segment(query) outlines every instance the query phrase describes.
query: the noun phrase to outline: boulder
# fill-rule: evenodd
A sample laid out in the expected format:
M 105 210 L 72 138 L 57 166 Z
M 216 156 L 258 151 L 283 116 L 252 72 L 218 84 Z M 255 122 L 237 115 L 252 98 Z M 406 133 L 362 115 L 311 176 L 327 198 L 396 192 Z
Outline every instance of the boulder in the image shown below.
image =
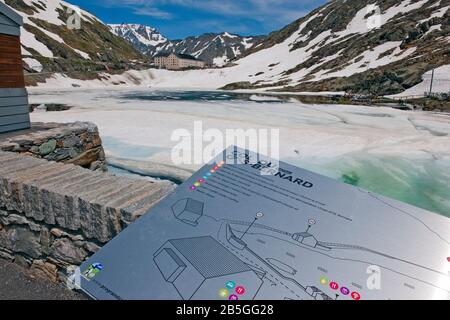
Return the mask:
M 101 249 L 99 248 L 102 248 L 94 243 L 90 242 L 86 242 L 84 246 L 85 249 L 91 253 L 95 253 L 99 250 Z
M 61 236 L 65 235 L 65 232 L 57 228 L 52 228 L 54 229 L 50 229 L 52 230 L 50 231 L 52 235 L 58 238 L 63 237 Z
M 75 244 L 70 240 L 66 238 L 62 238 L 55 240 L 50 250 L 50 255 L 57 260 L 67 262 L 72 264 L 77 265 L 81 264 L 88 255 L 86 251 L 83 248 L 75 246 Z
M 57 145 L 57 141 L 53 139 L 50 140 L 42 144 L 39 148 L 39 153 L 41 156 L 45 156 L 50 154 L 51 153 L 55 150 Z
M 32 263 L 30 259 L 28 259 L 25 257 L 21 255 L 16 254 L 14 257 L 14 263 L 25 268 L 29 268 L 31 264 Z
M 76 146 L 81 144 L 81 140 L 80 137 L 76 136 L 71 136 L 64 140 L 63 145 L 66 148 L 72 148 Z
M 7 242 L 9 242 L 6 247 L 11 249 L 15 252 L 24 254 L 35 259 L 41 256 L 41 249 L 40 238 L 39 234 L 33 232 L 26 227 L 18 227 L 12 228 L 7 231 Z
M 4 219 L 7 225 L 11 224 L 22 225 L 28 225 L 28 221 L 26 217 L 20 215 L 14 214 L 10 214 Z
M 57 282 L 58 278 L 58 270 L 56 266 L 50 263 L 46 262 L 42 260 L 35 260 L 31 266 L 30 270 L 35 276 L 47 279 L 55 283 Z
M 91 149 L 84 152 L 82 154 L 75 158 L 68 161 L 67 163 L 69 163 L 80 166 L 84 167 L 88 167 L 99 158 L 100 150 L 100 148 L 94 148 L 96 149 Z

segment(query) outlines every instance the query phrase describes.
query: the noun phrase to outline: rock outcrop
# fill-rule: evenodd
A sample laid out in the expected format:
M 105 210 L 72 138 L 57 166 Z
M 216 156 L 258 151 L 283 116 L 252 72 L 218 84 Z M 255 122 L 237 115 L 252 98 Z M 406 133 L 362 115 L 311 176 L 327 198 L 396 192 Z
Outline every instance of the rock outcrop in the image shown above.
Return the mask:
M 103 171 L 107 171 L 107 167 L 105 155 L 98 129 L 95 124 L 87 122 L 78 122 L 67 124 L 53 124 L 33 123 L 31 131 L 24 134 L 0 140 L 0 150 L 15 152 L 52 161 L 75 164 L 94 171 L 98 170 Z

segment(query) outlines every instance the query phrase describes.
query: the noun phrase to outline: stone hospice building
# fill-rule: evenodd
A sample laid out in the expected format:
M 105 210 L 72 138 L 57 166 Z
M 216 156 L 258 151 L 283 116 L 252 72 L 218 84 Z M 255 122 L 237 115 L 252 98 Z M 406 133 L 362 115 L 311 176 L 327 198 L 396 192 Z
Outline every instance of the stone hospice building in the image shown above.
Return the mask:
M 205 68 L 206 64 L 205 62 L 194 57 L 190 55 L 177 53 L 160 53 L 154 57 L 155 66 L 161 69 L 176 70 L 181 70 L 191 68 L 197 68 L 201 69 Z

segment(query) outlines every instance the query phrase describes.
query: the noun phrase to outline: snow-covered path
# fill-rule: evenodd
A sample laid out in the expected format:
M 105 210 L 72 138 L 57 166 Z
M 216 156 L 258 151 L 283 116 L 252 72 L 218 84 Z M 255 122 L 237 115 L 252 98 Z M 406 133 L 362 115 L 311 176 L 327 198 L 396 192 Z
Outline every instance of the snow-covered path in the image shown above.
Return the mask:
M 418 112 L 409 112 L 383 108 L 372 108 L 360 106 L 336 106 L 306 105 L 299 103 L 262 103 L 242 101 L 148 101 L 124 98 L 130 91 L 108 90 L 96 90 L 46 91 L 42 89 L 31 89 L 31 103 L 65 103 L 76 107 L 64 112 L 31 113 L 32 121 L 55 122 L 92 121 L 98 125 L 108 154 L 112 156 L 148 161 L 164 164 L 170 163 L 170 150 L 176 143 L 170 140 L 173 130 L 181 128 L 193 130 L 194 121 L 202 120 L 204 129 L 214 128 L 223 131 L 227 129 L 274 128 L 280 129 L 281 146 L 280 155 L 283 160 L 331 177 L 354 183 L 361 187 L 450 216 L 450 115 Z M 192 165 L 187 169 L 197 169 L 200 165 Z

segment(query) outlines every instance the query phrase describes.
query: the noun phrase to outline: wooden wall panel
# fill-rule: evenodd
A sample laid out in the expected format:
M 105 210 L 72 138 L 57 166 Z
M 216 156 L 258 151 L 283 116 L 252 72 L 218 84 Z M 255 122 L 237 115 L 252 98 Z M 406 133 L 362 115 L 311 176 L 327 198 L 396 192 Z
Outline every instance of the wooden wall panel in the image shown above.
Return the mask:
M 0 34 L 0 88 L 18 88 L 25 87 L 25 83 L 24 79 L 21 53 L 21 49 L 20 38 L 15 36 Z

